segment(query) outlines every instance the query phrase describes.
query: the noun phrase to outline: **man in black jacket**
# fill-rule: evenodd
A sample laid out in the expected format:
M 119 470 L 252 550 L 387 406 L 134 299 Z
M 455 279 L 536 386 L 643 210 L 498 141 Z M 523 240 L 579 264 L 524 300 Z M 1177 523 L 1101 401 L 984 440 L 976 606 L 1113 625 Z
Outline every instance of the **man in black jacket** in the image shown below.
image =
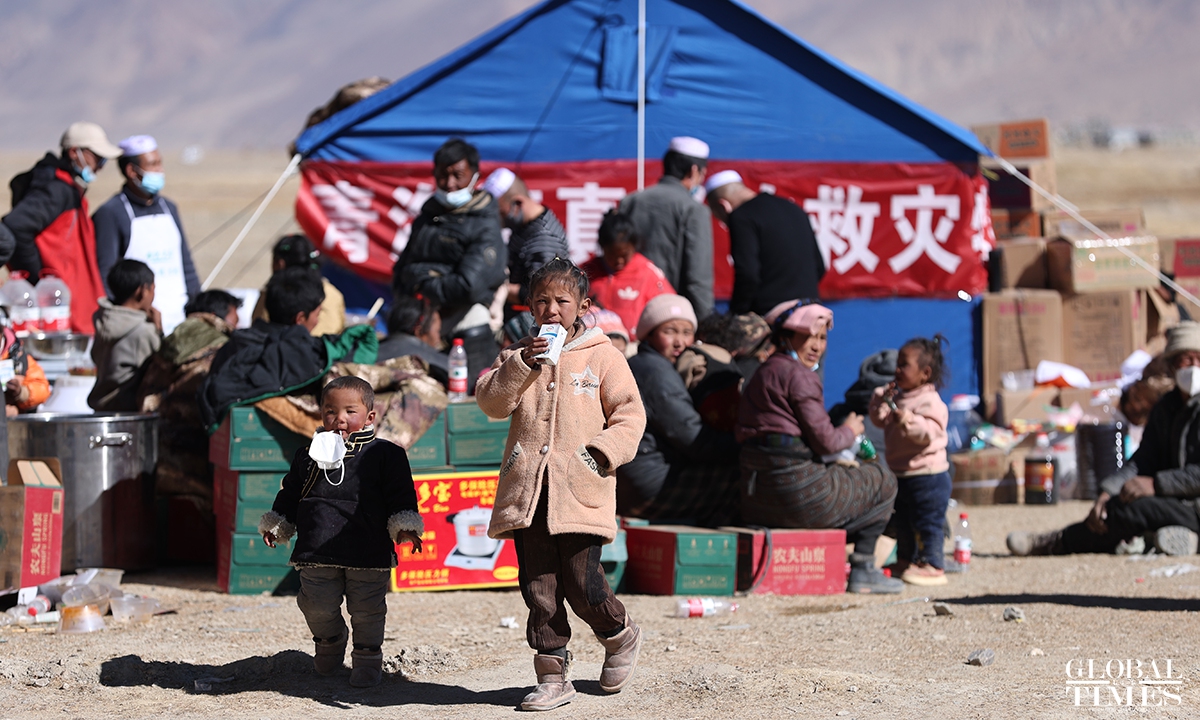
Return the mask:
M 816 299 L 819 295 L 818 285 L 826 270 L 807 214 L 792 201 L 767 193 L 757 193 L 746 187 L 737 171 L 727 170 L 715 174 L 706 182 L 707 202 L 716 218 L 728 226 L 730 238 L 730 252 L 734 265 L 734 285 L 730 308 L 733 313 L 753 312 L 763 316 L 781 302 L 798 298 Z
M 568 239 L 564 228 L 554 213 L 532 197 L 524 181 L 507 168 L 500 168 L 489 175 L 483 187 L 496 199 L 502 224 L 511 230 L 508 246 L 508 266 L 509 272 L 508 305 L 528 305 L 528 281 L 536 271 L 556 257 L 569 258 Z
M 448 341 L 473 305 L 490 306 L 499 287 L 504 282 L 507 256 L 494 199 L 488 192 L 474 189 L 479 176 L 479 154 L 476 148 L 463 140 L 455 138 L 447 141 L 434 154 L 434 176 L 438 191 L 424 205 L 418 218 L 414 221 L 409 241 L 394 267 L 392 289 L 396 297 L 421 295 L 440 307 L 443 320 L 443 335 Z

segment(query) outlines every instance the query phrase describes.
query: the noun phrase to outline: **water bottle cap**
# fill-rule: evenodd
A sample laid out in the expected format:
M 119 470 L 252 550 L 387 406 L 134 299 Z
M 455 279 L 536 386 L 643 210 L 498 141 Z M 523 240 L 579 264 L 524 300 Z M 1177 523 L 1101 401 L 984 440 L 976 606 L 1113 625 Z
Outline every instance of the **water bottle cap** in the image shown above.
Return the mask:
M 10 271 L 9 275 L 10 279 L 14 279 L 15 280 L 19 279 L 23 280 L 28 278 L 29 274 L 28 271 L 20 270 Z
M 964 512 L 965 513 L 960 513 L 959 518 L 963 520 L 964 520 L 968 519 L 968 514 Z
M 459 346 L 463 346 L 464 342 L 462 338 L 454 338 L 452 344 L 457 347 Z

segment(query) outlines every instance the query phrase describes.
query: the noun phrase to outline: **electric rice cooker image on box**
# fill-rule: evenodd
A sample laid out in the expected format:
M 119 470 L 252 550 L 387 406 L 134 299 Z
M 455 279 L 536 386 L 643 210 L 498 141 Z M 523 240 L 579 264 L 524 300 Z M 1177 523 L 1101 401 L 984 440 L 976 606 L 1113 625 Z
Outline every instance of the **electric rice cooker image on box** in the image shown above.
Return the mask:
M 448 518 L 454 525 L 456 540 L 456 547 L 446 558 L 445 564 L 470 569 L 484 569 L 494 563 L 502 541 L 488 537 L 487 533 L 493 509 L 475 506 L 469 509 L 461 511 Z

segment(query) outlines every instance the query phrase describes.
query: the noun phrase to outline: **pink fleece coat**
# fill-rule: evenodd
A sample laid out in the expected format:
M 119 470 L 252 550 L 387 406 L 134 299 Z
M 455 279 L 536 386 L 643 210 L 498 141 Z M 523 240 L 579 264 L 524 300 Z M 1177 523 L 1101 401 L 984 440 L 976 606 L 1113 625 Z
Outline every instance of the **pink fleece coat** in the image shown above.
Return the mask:
M 489 372 L 477 381 L 476 396 L 481 411 L 496 419 L 512 416 L 489 532 L 492 538 L 511 537 L 513 531 L 529 527 L 542 492 L 548 492 L 548 527 L 551 534 L 582 533 L 596 535 L 610 542 L 615 538 L 616 468 L 634 458 L 647 421 L 638 388 L 624 357 L 598 328 L 591 328 L 564 347 L 558 365 L 527 366 L 521 357 L 519 344 L 503 350 Z M 600 467 L 589 450 L 598 451 L 608 462 L 609 467 Z
M 896 476 L 931 474 L 948 471 L 949 467 L 946 451 L 947 439 L 948 408 L 932 384 L 926 384 L 909 391 L 900 391 L 894 399 L 898 409 L 894 412 L 883 399 L 886 386 L 876 388 L 869 406 L 869 413 L 872 423 L 884 430 L 887 463 Z

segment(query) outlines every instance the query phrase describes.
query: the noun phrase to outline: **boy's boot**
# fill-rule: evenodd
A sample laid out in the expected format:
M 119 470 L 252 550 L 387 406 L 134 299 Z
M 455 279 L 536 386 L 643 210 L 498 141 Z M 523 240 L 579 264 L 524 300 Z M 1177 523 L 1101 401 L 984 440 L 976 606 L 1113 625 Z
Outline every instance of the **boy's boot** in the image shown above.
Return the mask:
M 341 671 L 344 665 L 345 653 L 349 633 L 344 629 L 340 637 L 327 641 L 314 637 L 314 669 L 318 674 L 326 676 L 334 675 Z
M 846 591 L 850 593 L 873 594 L 897 594 L 903 591 L 904 583 L 898 579 L 888 577 L 875 567 L 873 554 L 866 554 L 852 553 L 850 557 L 851 570 Z
M 351 652 L 352 664 L 352 670 L 350 678 L 350 685 L 357 688 L 367 688 L 377 686 L 382 680 L 382 666 L 383 656 L 380 649 L 356 649 Z
M 565 657 L 546 654 L 535 655 L 534 663 L 538 684 L 536 688 L 523 699 L 520 709 L 530 711 L 545 711 L 559 707 L 573 700 L 576 694 L 574 687 L 567 677 L 571 656 L 568 651 Z
M 596 634 L 606 651 L 599 682 L 601 689 L 610 693 L 619 693 L 632 678 L 636 667 L 642 638 L 639 626 L 627 615 L 624 628 L 614 636 L 606 638 Z

